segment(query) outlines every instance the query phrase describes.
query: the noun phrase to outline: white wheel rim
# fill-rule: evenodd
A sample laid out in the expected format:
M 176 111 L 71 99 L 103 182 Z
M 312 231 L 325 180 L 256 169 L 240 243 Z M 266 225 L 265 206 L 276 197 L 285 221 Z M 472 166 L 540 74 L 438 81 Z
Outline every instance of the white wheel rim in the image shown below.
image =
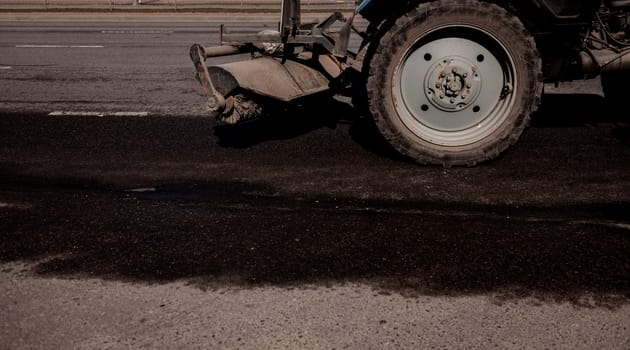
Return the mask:
M 453 27 L 449 26 L 432 32 L 431 37 L 436 39 L 424 41 L 422 37 L 404 54 L 394 74 L 393 89 L 395 107 L 400 119 L 409 130 L 424 141 L 443 146 L 463 146 L 477 142 L 492 134 L 506 119 L 514 103 L 517 85 L 513 59 L 503 45 L 494 37 L 479 28 L 464 26 Z M 449 36 L 455 28 L 466 36 Z M 477 40 L 468 39 L 474 37 L 482 38 L 489 48 L 481 44 Z

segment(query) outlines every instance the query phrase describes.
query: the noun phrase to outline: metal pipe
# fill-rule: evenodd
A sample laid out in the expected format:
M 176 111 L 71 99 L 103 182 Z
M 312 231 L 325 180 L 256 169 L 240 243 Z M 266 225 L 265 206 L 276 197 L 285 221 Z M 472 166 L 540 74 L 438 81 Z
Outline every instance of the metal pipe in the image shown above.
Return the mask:
M 205 63 L 205 55 L 207 58 L 207 53 L 205 48 L 198 44 L 193 44 L 190 49 L 190 57 L 194 64 L 196 71 L 196 76 L 202 87 L 202 93 L 207 99 L 206 103 L 209 110 L 213 113 L 220 113 L 225 107 L 226 102 L 224 97 L 216 90 L 210 77 L 208 69 Z
M 612 1 L 611 3 L 611 7 L 615 8 L 622 7 L 630 7 L 630 0 L 626 0 L 622 1 Z
M 583 71 L 586 73 L 608 72 L 617 71 L 626 71 L 630 70 L 630 49 L 627 49 L 619 53 L 608 49 L 604 49 L 600 50 L 592 50 L 580 52 L 581 63 Z
M 281 17 L 280 26 L 279 30 L 283 39 L 284 39 L 291 35 L 296 35 L 301 23 L 300 4 L 300 0 L 282 0 L 281 11 Z
M 243 48 L 238 46 L 224 45 L 220 45 L 222 46 L 206 47 L 203 48 L 206 58 L 211 57 L 216 57 L 234 55 L 244 53 Z

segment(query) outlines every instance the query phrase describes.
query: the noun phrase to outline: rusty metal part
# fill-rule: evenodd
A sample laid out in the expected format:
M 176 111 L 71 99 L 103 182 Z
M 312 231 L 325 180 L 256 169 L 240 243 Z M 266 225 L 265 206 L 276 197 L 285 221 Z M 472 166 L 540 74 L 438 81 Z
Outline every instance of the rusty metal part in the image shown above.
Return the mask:
M 630 1 L 626 0 L 622 1 L 611 1 L 611 6 L 614 8 L 626 7 L 630 7 Z
M 249 119 L 260 115 L 261 109 L 256 103 L 246 98 L 242 95 L 232 96 L 238 89 L 281 101 L 288 102 L 298 98 L 314 94 L 328 90 L 330 82 L 322 73 L 300 62 L 289 60 L 283 60 L 266 56 L 246 61 L 242 61 L 207 67 L 205 63 L 205 58 L 242 52 L 243 48 L 224 45 L 211 48 L 206 48 L 196 43 L 190 49 L 190 55 L 196 70 L 196 77 L 202 88 L 202 94 L 207 98 L 206 103 L 208 110 L 227 123 L 235 123 L 240 120 Z
M 330 81 L 320 72 L 301 63 L 290 60 L 284 62 L 270 57 L 262 57 L 256 59 L 231 63 L 215 66 L 209 68 L 209 75 L 223 94 L 228 95 L 239 87 L 259 95 L 269 97 L 278 100 L 288 102 L 298 98 L 328 90 Z
M 257 118 L 261 116 L 263 111 L 262 107 L 257 103 L 243 94 L 237 94 L 228 98 L 226 102 L 227 108 L 218 117 L 219 121 L 228 124 L 236 124 L 236 123 Z
M 335 12 L 323 21 L 319 23 L 313 28 L 312 33 L 314 35 L 319 35 L 323 34 L 326 30 L 334 24 L 339 21 L 343 21 L 344 17 L 342 13 L 340 12 Z
M 196 71 L 196 77 L 202 87 L 202 93 L 207 99 L 206 103 L 208 108 L 211 113 L 218 113 L 222 111 L 225 106 L 225 100 L 222 94 L 217 91 L 212 83 L 208 69 L 205 64 L 206 51 L 200 44 L 195 44 L 190 49 L 190 56 L 194 64 Z
M 316 44 L 322 46 L 326 51 L 331 52 L 334 50 L 334 44 L 330 39 L 323 35 L 298 34 L 284 39 L 277 32 L 273 34 L 266 32 L 260 32 L 262 33 L 250 34 L 224 34 L 224 43 L 231 45 L 235 45 L 241 43 L 250 43 L 253 45 L 265 43 L 280 43 L 302 45 Z
M 618 53 L 608 49 L 603 49 L 599 50 L 580 51 L 580 57 L 583 71 L 587 73 L 609 72 L 614 71 L 623 71 L 630 70 L 630 49 L 626 49 Z
M 246 52 L 251 52 L 251 50 L 246 49 L 242 46 L 224 45 L 220 45 L 222 46 L 206 47 L 204 48 L 205 58 L 235 55 Z
M 309 45 L 320 45 L 329 53 L 335 52 L 343 56 L 347 49 L 352 23 L 347 23 L 344 27 L 341 34 L 341 41 L 336 43 L 325 33 L 330 26 L 339 21 L 346 21 L 342 13 L 336 12 L 323 21 L 302 25 L 300 14 L 300 0 L 282 0 L 281 19 L 278 31 L 264 31 L 254 34 L 228 34 L 224 32 L 224 27 L 221 25 L 220 32 L 221 44 L 233 46 L 238 46 L 261 47 L 261 45 L 274 43 L 300 46 Z
M 283 38 L 287 38 L 289 36 L 294 36 L 296 35 L 301 23 L 301 8 L 300 0 L 282 0 L 281 14 L 280 31 Z
M 346 57 L 348 53 L 348 49 L 350 37 L 354 20 L 355 14 L 354 12 L 350 18 L 349 18 L 341 29 L 338 37 L 335 43 L 335 46 L 333 52 L 336 56 L 341 57 Z
M 321 65 L 325 72 L 329 74 L 332 78 L 336 78 L 340 76 L 344 71 L 346 67 L 334 57 L 330 55 L 319 55 L 318 60 L 319 64 Z

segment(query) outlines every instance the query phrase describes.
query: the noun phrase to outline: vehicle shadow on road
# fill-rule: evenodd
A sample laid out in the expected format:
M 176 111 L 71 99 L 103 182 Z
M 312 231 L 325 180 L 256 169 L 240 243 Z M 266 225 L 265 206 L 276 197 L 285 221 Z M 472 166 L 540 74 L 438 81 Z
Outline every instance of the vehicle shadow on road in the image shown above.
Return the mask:
M 628 145 L 628 126 L 617 125 L 618 116 L 605 112 L 600 96 L 549 96 L 533 120 L 533 127 L 546 130 L 527 134 L 518 149 L 497 162 L 471 169 L 418 168 L 368 157 L 347 166 L 343 163 L 311 179 L 313 186 L 337 186 L 335 195 L 328 187 L 302 192 L 299 180 L 281 176 L 279 181 L 295 181 L 285 187 L 261 180 L 269 169 L 280 168 L 288 159 L 259 164 L 260 177 L 235 174 L 247 181 L 232 180 L 236 167 L 228 167 L 222 178 L 206 168 L 181 176 L 183 166 L 200 162 L 212 164 L 203 147 L 207 140 L 190 141 L 171 137 L 170 129 L 178 135 L 206 135 L 198 119 L 159 119 L 143 121 L 120 119 L 55 120 L 38 117 L 7 119 L 7 123 L 25 122 L 26 135 L 14 135 L 10 141 L 19 145 L 32 142 L 42 146 L 33 153 L 47 160 L 27 168 L 24 162 L 0 168 L 0 263 L 28 262 L 35 267 L 30 271 L 41 277 L 98 278 L 135 283 L 166 283 L 184 281 L 203 289 L 255 288 L 269 286 L 295 288 L 356 283 L 368 284 L 381 293 L 398 293 L 409 297 L 491 295 L 498 300 L 532 299 L 595 307 L 617 307 L 630 303 L 630 204 L 627 194 L 614 191 L 627 188 L 627 177 L 618 187 L 610 185 L 628 172 L 628 149 L 619 150 L 612 136 Z M 236 143 L 233 147 L 245 147 L 269 139 L 289 138 L 323 127 L 345 127 L 352 139 L 369 138 L 369 127 L 361 126 L 361 115 L 328 118 L 326 114 L 350 112 L 350 106 L 340 103 L 305 110 L 306 120 L 266 121 L 245 128 L 247 137 L 241 140 L 243 130 L 219 129 L 226 142 Z M 134 183 L 146 177 L 143 191 L 126 191 L 101 181 L 113 181 L 114 174 Z M 78 141 L 59 144 L 53 129 L 78 137 Z M 301 175 L 318 173 L 320 164 L 301 163 Z M 370 195 L 365 198 L 342 187 L 352 185 L 363 186 Z M 453 193 L 450 200 L 416 194 Z M 600 122 L 615 124 L 612 128 L 588 128 Z M 550 189 L 561 197 L 546 205 Z M 575 193 L 576 189 L 603 191 L 595 194 Z M 180 162 L 184 152 L 192 153 L 199 146 L 201 150 Z M 323 142 L 318 139 L 301 148 L 317 147 Z M 488 192 L 492 201 L 476 200 Z M 591 171 L 575 176 L 587 166 Z M 464 195 L 456 192 L 475 188 Z M 400 192 L 388 189 L 405 186 Z M 366 171 L 366 177 L 353 176 Z M 298 187 L 293 193 L 285 188 Z
M 321 128 L 335 129 L 341 127 L 346 127 L 351 138 L 362 147 L 372 153 L 399 161 L 407 161 L 392 148 L 380 134 L 370 118 L 359 110 L 354 108 L 351 103 L 330 97 L 319 97 L 306 100 L 296 105 L 289 105 L 283 110 L 279 109 L 271 115 L 236 125 L 218 125 L 214 127 L 214 135 L 218 140 L 220 146 L 230 148 L 248 148 L 263 142 L 295 138 Z
M 605 98 L 600 95 L 594 94 L 543 94 L 542 102 L 537 112 L 532 115 L 532 127 L 566 127 L 585 126 L 609 123 L 621 123 L 618 127 L 622 127 L 630 125 L 630 118 L 627 113 L 621 112 L 609 103 Z
M 408 297 L 433 296 L 490 295 L 501 301 L 529 299 L 550 302 L 571 302 L 578 306 L 615 308 L 630 302 L 630 236 L 626 222 L 630 202 L 553 206 L 519 206 L 438 202 L 421 200 L 393 201 L 325 197 L 303 198 L 276 196 L 271 188 L 247 183 L 187 183 L 165 184 L 147 193 L 86 192 L 86 187 L 66 193 L 67 198 L 50 197 L 45 191 L 34 191 L 28 195 L 36 210 L 5 208 L 0 213 L 4 232 L 0 240 L 0 262 L 32 261 L 36 275 L 75 278 L 99 278 L 142 283 L 165 283 L 183 280 L 202 289 L 233 289 L 271 286 L 293 288 L 355 283 L 372 285 L 379 293 L 399 293 Z
M 369 152 L 394 160 L 408 162 L 409 160 L 394 150 L 381 135 L 367 113 L 361 110 L 353 108 L 352 104 L 329 98 L 317 98 L 296 106 L 291 106 L 286 110 L 273 115 L 236 125 L 218 125 L 214 127 L 214 134 L 217 138 L 219 145 L 229 148 L 247 148 L 263 142 L 295 138 L 321 128 L 333 129 L 343 125 L 349 125 L 348 132 L 353 141 Z M 531 128 L 559 128 L 589 126 L 608 123 L 614 125 L 613 135 L 626 145 L 630 143 L 630 118 L 616 110 L 599 94 L 565 94 L 555 93 L 543 95 L 543 102 L 532 116 Z
M 626 146 L 630 146 L 630 117 L 618 106 L 613 105 L 602 96 L 595 94 L 544 94 L 540 108 L 532 116 L 531 128 L 560 128 L 591 127 L 593 128 L 605 126 L 604 130 L 610 130 L 611 136 L 621 143 Z

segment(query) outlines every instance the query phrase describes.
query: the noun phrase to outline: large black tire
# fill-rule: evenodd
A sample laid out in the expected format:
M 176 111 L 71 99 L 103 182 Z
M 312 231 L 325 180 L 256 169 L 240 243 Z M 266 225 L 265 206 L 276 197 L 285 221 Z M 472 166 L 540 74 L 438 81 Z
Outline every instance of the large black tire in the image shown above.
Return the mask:
M 422 164 L 439 164 L 445 166 L 473 166 L 480 162 L 492 159 L 516 142 L 529 122 L 529 116 L 538 106 L 543 89 L 541 62 L 533 37 L 517 17 L 497 5 L 474 0 L 440 0 L 421 4 L 395 21 L 376 43 L 377 47 L 367 59 L 369 72 L 367 87 L 369 108 L 379 130 L 392 146 L 403 154 Z

